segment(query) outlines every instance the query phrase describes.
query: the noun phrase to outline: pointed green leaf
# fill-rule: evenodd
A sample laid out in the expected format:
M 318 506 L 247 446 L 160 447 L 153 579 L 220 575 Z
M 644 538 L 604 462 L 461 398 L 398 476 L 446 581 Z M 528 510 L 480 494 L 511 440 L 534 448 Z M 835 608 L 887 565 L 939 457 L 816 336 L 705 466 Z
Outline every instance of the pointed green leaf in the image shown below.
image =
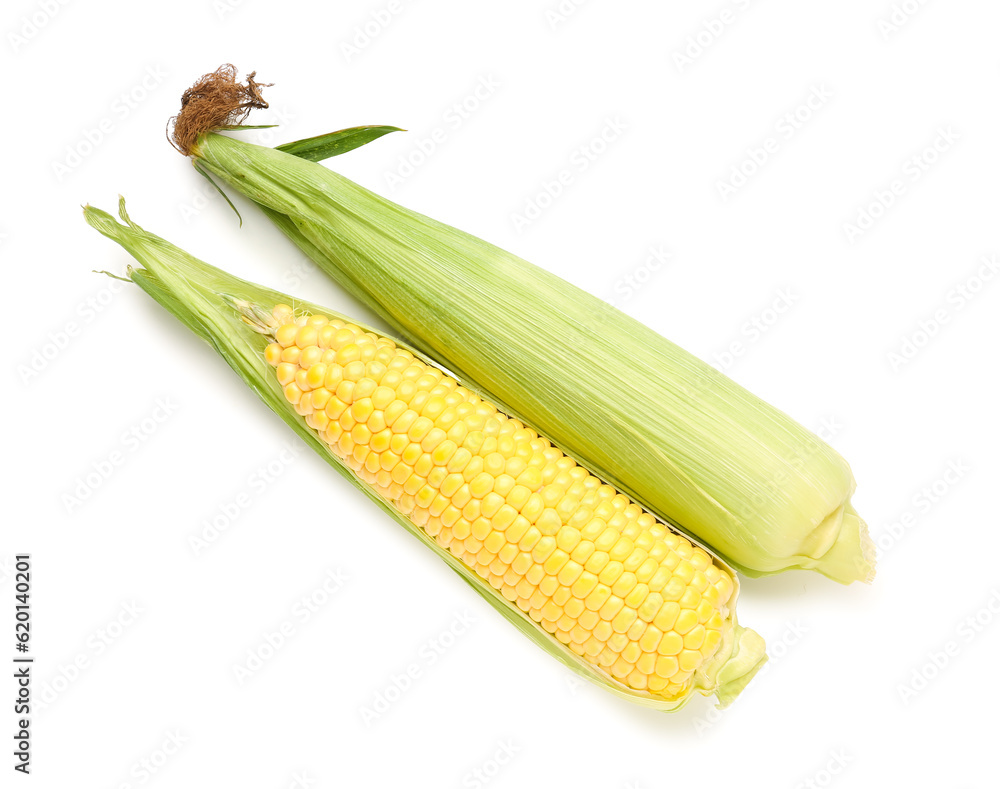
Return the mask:
M 362 146 L 392 132 L 406 130 L 390 126 L 360 126 L 346 129 L 277 146 L 277 150 L 294 155 L 312 162 L 318 162 L 324 159 L 343 154 Z

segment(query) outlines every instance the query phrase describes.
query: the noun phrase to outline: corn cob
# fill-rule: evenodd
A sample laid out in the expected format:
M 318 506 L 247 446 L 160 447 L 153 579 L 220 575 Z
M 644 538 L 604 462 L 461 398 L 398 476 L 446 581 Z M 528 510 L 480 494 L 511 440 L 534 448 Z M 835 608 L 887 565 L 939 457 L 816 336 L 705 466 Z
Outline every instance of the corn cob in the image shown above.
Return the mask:
M 665 711 L 679 707 L 696 691 L 729 703 L 764 661 L 762 640 L 736 623 L 737 581 L 731 570 L 682 535 L 678 535 L 532 431 L 405 345 L 324 309 L 296 301 L 294 311 L 287 296 L 236 279 L 193 258 L 131 222 L 121 205 L 122 226 L 105 213 L 87 206 L 86 221 L 129 251 L 144 267 L 129 270 L 129 277 L 201 336 L 211 342 L 262 398 L 335 467 L 408 529 L 427 543 L 510 620 L 568 666 L 621 696 Z
M 759 576 L 796 568 L 816 570 L 840 582 L 870 581 L 874 574 L 874 550 L 865 525 L 849 501 L 856 485 L 848 464 L 826 443 L 710 366 L 590 294 L 490 244 L 383 199 L 316 163 L 342 132 L 269 150 L 191 126 L 190 102 L 176 121 L 184 129 L 177 146 L 203 171 L 216 175 L 252 200 L 325 272 L 389 323 L 400 336 L 487 393 L 510 414 L 540 430 L 650 511 L 711 546 L 723 558 L 749 575 Z

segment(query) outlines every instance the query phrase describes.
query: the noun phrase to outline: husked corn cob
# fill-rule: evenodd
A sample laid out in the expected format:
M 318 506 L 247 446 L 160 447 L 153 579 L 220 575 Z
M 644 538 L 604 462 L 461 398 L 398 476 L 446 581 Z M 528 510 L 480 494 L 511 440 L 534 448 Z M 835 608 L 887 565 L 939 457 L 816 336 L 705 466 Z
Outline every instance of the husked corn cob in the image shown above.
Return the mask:
M 265 352 L 288 401 L 340 459 L 382 496 L 562 643 L 633 688 L 675 698 L 683 694 L 693 674 L 719 647 L 734 583 L 703 549 L 673 532 L 531 430 L 391 341 L 346 322 L 317 315 L 295 317 L 290 307 L 279 305 L 272 312 L 274 341 Z
M 717 695 L 723 707 L 735 697 L 765 661 L 761 638 L 736 622 L 737 579 L 725 564 L 660 522 L 517 420 L 509 417 L 413 349 L 332 312 L 236 278 L 206 264 L 132 223 L 121 204 L 122 224 L 95 208 L 85 208 L 86 221 L 130 252 L 143 266 L 129 269 L 129 278 L 218 351 L 264 402 L 332 466 L 399 523 L 426 544 L 506 618 L 549 653 L 586 678 L 628 700 L 664 711 L 679 708 L 696 692 Z

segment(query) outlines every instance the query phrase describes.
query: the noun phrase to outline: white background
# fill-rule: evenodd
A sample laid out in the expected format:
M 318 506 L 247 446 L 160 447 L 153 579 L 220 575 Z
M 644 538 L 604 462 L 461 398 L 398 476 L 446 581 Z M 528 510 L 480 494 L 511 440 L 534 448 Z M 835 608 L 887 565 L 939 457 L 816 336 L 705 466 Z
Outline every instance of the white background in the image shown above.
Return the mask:
M 11 755 L 2 757 L 3 786 L 481 786 L 675 787 L 688 785 L 987 786 L 995 783 L 995 669 L 1000 638 L 996 346 L 1000 284 L 979 261 L 1000 251 L 997 5 L 980 0 L 897 4 L 881 2 L 762 2 L 480 4 L 438 0 L 332 4 L 183 0 L 155 12 L 139 2 L 13 0 L 5 5 L 0 53 L 5 79 L 0 237 L 6 305 L 3 376 L 5 430 L 0 653 L 12 653 L 13 553 L 33 554 L 35 688 L 33 777 L 11 777 Z M 121 192 L 138 223 L 231 272 L 372 320 L 305 261 L 256 211 L 243 203 L 244 226 L 163 137 L 185 86 L 227 60 L 270 83 L 271 110 L 253 118 L 282 128 L 254 139 L 277 143 L 357 124 L 395 124 L 409 129 L 327 164 L 374 190 L 502 245 L 621 306 L 817 431 L 824 428 L 857 474 L 856 504 L 881 547 L 875 585 L 844 587 L 802 572 L 743 583 L 739 619 L 768 638 L 771 664 L 724 714 L 700 697 L 674 716 L 632 707 L 573 676 L 515 631 L 442 564 L 314 456 L 287 454 L 291 434 L 210 351 L 139 291 L 90 272 L 125 270 L 127 255 L 83 224 L 81 203 L 112 210 Z M 287 620 L 295 633 L 242 685 L 234 672 Z M 348 578 L 305 622 L 295 612 L 331 569 Z M 197 552 L 189 539 L 241 501 L 226 531 Z M 583 171 L 577 164 L 609 122 L 625 128 Z M 79 485 L 116 450 L 122 461 L 75 503 Z M 773 152 L 730 194 L 734 167 L 751 171 L 767 138 Z M 387 689 L 396 701 L 368 726 L 363 715 Z M 5 700 L 0 728 L 9 755 L 15 715 Z M 539 198 L 562 169 L 572 181 L 555 199 Z M 401 695 L 389 689 L 412 663 L 421 674 Z M 548 204 L 526 227 L 514 221 L 532 201 Z M 860 236 L 844 230 L 862 214 L 875 217 Z M 456 637 L 444 634 L 466 614 L 475 621 Z M 402 183 L 390 184 L 405 161 L 419 163 Z M 417 162 L 436 129 L 443 141 Z

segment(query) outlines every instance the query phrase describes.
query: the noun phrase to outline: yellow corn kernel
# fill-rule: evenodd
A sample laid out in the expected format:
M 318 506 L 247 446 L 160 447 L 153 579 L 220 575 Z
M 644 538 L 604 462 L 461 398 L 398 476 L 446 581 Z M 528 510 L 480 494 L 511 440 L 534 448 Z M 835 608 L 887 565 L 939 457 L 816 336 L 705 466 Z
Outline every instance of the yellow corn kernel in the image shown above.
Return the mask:
M 568 563 L 569 559 L 568 555 L 557 547 L 548 558 L 543 562 L 543 567 L 548 575 L 552 576 L 556 576 L 563 567 Z
M 318 332 L 316 328 L 307 325 L 298 329 L 295 338 L 295 345 L 301 349 L 305 349 L 311 346 L 315 346 L 318 339 Z
M 545 508 L 544 502 L 538 493 L 532 493 L 529 497 L 527 501 L 521 509 L 521 513 L 530 523 L 535 524 Z
M 533 528 L 529 522 L 521 515 L 517 515 L 506 531 L 507 538 L 512 542 L 520 543 L 529 530 Z
M 526 487 L 516 482 L 514 486 L 506 496 L 507 502 L 511 507 L 520 512 L 531 494 L 531 491 Z
M 427 453 L 421 453 L 414 466 L 414 472 L 424 478 L 428 478 L 429 476 L 435 468 L 435 467 L 431 458 Z M 415 445 L 417 450 L 420 451 L 420 445 Z
M 276 372 L 278 383 L 284 386 L 294 382 L 299 368 L 295 365 L 290 363 L 281 363 L 277 365 Z
M 351 412 L 354 419 L 359 423 L 366 423 L 374 411 L 374 409 L 370 398 L 355 399 L 351 407 Z
M 585 568 L 590 572 L 597 574 L 603 571 L 609 562 L 609 558 L 606 552 L 594 552 L 585 563 Z
M 378 432 L 373 432 L 370 442 L 370 446 L 373 452 L 381 453 L 388 453 L 391 441 L 391 431 L 386 428 Z M 373 429 L 369 421 L 369 430 Z
M 297 361 L 298 365 L 305 369 L 311 369 L 313 366 L 322 361 L 323 353 L 322 349 L 317 346 L 311 346 L 301 351 Z
M 645 601 L 648 591 L 647 586 L 640 584 L 633 586 L 632 591 L 628 593 L 625 597 L 626 604 L 633 608 L 638 609 L 642 606 Z
M 528 488 L 530 492 L 535 492 L 543 485 L 541 471 L 536 467 L 529 467 L 516 476 L 517 484 Z
M 434 463 L 440 466 L 444 466 L 449 462 L 456 452 L 458 448 L 454 442 L 446 438 L 430 449 Z M 424 446 L 425 450 L 428 447 Z
M 275 332 L 275 340 L 282 348 L 286 348 L 294 344 L 296 336 L 298 332 L 298 327 L 293 323 L 283 323 Z
M 488 493 L 492 491 L 494 479 L 492 475 L 484 471 L 476 476 L 470 483 L 470 492 L 475 498 L 482 499 Z
M 612 625 L 614 630 L 619 633 L 625 633 L 636 619 L 637 615 L 634 609 L 626 607 L 622 607 L 614 617 L 612 621 Z M 621 598 L 611 598 L 614 600 Z
M 722 632 L 716 628 L 715 630 L 708 630 L 701 648 L 702 654 L 708 657 L 714 654 L 718 646 L 722 639 Z
M 505 503 L 503 503 L 491 517 L 495 529 L 504 532 L 512 525 L 518 516 L 517 510 Z
M 660 654 L 655 660 L 655 672 L 657 676 L 668 679 L 676 675 L 679 669 L 679 663 L 677 658 Z
M 564 586 L 570 587 L 578 580 L 583 572 L 583 567 L 576 562 L 569 559 L 557 573 L 558 581 Z
M 674 626 L 675 632 L 683 636 L 698 624 L 698 617 L 695 611 L 688 609 L 682 609 Z
M 436 491 L 431 487 L 425 484 L 417 492 L 414 497 L 415 502 L 418 507 L 428 508 L 436 495 Z
M 535 524 L 543 534 L 554 535 L 562 528 L 563 521 L 555 510 L 551 508 L 545 508 L 535 522 Z
M 503 497 L 492 491 L 482 497 L 481 504 L 481 509 L 483 516 L 492 519 L 496 516 L 500 509 L 505 503 Z
M 652 625 L 647 625 L 643 633 L 638 642 L 641 649 L 645 652 L 655 652 L 660 643 L 663 634 L 659 629 Z
M 656 651 L 661 655 L 665 655 L 669 656 L 678 655 L 683 648 L 683 642 L 682 637 L 675 632 L 670 631 L 664 634 Z
M 282 346 L 276 342 L 268 345 L 265 351 L 265 360 L 272 366 L 277 366 L 281 358 Z
M 502 473 L 494 479 L 494 491 L 499 495 L 505 498 L 510 492 L 516 484 L 514 478 L 504 473 Z
M 558 588 L 558 582 L 553 576 L 547 575 L 539 581 L 538 588 L 541 593 L 547 596 L 552 596 Z

